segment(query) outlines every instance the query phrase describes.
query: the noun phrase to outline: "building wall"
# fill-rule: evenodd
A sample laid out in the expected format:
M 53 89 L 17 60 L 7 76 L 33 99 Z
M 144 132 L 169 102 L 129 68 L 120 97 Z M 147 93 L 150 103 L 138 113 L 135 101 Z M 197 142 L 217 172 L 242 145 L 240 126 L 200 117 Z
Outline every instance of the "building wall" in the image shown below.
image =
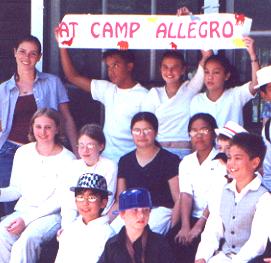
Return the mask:
M 0 7 L 0 82 L 1 82 L 9 78 L 14 72 L 15 67 L 13 53 L 13 47 L 15 42 L 17 38 L 25 34 L 30 33 L 30 4 L 31 0 L 1 0 Z
M 39 2 L 41 6 L 44 5 L 44 20 L 42 24 L 36 21 L 32 21 L 32 28 L 34 24 L 37 31 L 40 24 L 40 33 L 39 37 L 43 36 L 43 70 L 49 72 L 59 75 L 65 81 L 59 62 L 57 45 L 54 39 L 53 29 L 59 22 L 66 13 L 123 14 L 174 14 L 179 6 L 187 5 L 193 13 L 203 13 L 207 6 L 213 7 L 218 6 L 219 12 L 243 13 L 247 16 L 253 18 L 252 35 L 256 39 L 257 52 L 261 65 L 270 64 L 271 52 L 271 17 L 269 13 L 271 9 L 271 0 L 261 0 L 255 9 L 253 7 L 254 0 L 240 0 L 236 1 L 232 0 L 223 1 L 213 0 L 203 0 L 199 1 L 193 0 L 149 0 L 141 1 L 119 0 L 19 0 L 0 0 L 0 82 L 9 78 L 13 73 L 15 68 L 12 48 L 17 37 L 26 33 L 30 33 L 31 4 Z M 80 127 L 87 122 L 98 122 L 102 123 L 103 117 L 103 112 L 100 104 L 89 99 L 89 96 L 66 83 L 71 97 L 71 104 L 72 112 L 76 120 L 78 127 Z M 137 59 L 137 65 L 135 73 L 137 79 L 144 85 L 150 87 L 156 85 L 160 85 L 162 82 L 159 71 L 159 62 L 163 51 L 143 50 L 135 51 Z M 102 50 L 79 49 L 70 50 L 71 56 L 79 72 L 84 75 L 96 78 L 106 78 L 106 71 L 101 58 L 102 54 Z M 250 79 L 250 60 L 247 54 L 246 50 L 230 50 L 225 53 L 240 73 L 240 80 L 244 82 Z M 254 114 L 252 111 L 252 103 L 248 104 L 245 109 L 245 123 L 247 127 L 258 130 L 261 124 L 259 116 L 260 108 L 260 101 L 258 101 L 257 118 L 255 118 L 255 102 L 254 105 Z M 185 51 L 184 54 L 189 66 L 189 71 L 195 70 L 199 56 L 199 52 L 193 51 Z M 33 8 L 32 13 L 36 11 Z

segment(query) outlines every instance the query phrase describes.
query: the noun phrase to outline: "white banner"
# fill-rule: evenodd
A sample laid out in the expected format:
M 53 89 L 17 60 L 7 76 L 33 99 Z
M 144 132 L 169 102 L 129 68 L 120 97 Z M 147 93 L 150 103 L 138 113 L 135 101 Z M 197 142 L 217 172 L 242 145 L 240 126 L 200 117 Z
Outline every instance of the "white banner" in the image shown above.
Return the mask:
M 242 14 L 231 14 L 215 13 L 213 14 L 182 16 L 170 15 L 102 15 L 80 14 L 82 15 L 71 14 L 65 15 L 58 28 L 59 38 L 59 46 L 69 48 L 101 48 L 110 49 L 114 48 L 125 49 L 226 49 L 246 48 L 242 39 L 244 35 L 248 35 L 252 24 L 252 19 L 246 17 Z

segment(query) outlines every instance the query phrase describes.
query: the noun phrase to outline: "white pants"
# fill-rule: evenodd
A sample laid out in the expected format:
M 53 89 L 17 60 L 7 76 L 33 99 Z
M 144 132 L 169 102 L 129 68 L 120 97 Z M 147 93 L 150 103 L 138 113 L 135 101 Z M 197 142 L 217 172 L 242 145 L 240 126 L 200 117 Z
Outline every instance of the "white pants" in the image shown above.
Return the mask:
M 171 209 L 164 207 L 155 207 L 157 208 L 152 208 L 149 219 L 149 223 L 150 229 L 154 232 L 159 233 L 165 235 L 169 230 L 171 225 L 171 221 L 172 209 Z M 111 226 L 114 230 L 117 234 L 124 225 L 124 222 L 119 215 L 111 222 Z
M 219 253 L 208 260 L 208 263 L 231 263 L 232 261 L 231 257 L 226 255 L 221 251 L 219 252 L 217 252 Z
M 6 228 L 11 222 L 20 216 L 21 212 L 15 212 L 5 218 L 0 224 L 0 263 L 36 263 L 39 257 L 41 249 L 41 244 L 53 238 L 57 231 L 60 227 L 60 222 L 61 218 L 59 214 L 54 214 L 42 217 L 30 223 L 23 232 L 19 235 L 13 235 L 8 232 Z

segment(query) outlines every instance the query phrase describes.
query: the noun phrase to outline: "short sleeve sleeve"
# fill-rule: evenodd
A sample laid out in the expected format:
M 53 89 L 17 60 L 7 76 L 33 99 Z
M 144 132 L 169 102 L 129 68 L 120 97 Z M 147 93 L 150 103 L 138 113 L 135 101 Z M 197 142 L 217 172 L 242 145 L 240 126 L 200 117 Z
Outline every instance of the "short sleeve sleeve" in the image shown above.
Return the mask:
M 178 169 L 180 161 L 179 157 L 177 155 L 170 153 L 168 153 L 167 158 L 164 160 L 166 161 L 164 167 L 165 167 L 165 171 L 167 180 L 168 180 L 178 175 Z
M 189 170 L 188 159 L 187 161 L 185 157 L 179 165 L 179 180 L 180 192 L 184 192 L 193 195 L 193 191 L 191 181 L 191 179 L 189 175 Z
M 69 100 L 67 92 L 61 80 L 57 77 L 56 78 L 56 84 L 57 90 L 56 88 L 57 92 L 58 104 L 66 103 L 70 101 Z
M 93 79 L 91 82 L 91 90 L 92 98 L 95 100 L 99 101 L 104 104 L 105 104 L 105 97 L 106 93 L 110 92 L 115 85 L 112 83 L 108 81 L 104 80 L 97 80 Z

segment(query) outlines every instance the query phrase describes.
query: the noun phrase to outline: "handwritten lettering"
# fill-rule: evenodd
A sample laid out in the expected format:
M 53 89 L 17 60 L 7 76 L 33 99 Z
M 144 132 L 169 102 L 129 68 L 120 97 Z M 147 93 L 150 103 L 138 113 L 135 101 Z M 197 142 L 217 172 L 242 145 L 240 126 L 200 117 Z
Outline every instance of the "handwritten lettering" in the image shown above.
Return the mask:
M 185 24 L 181 22 L 177 23 L 170 22 L 168 24 L 164 22 L 159 24 L 157 27 L 155 36 L 158 38 L 171 38 L 169 39 L 177 38 L 181 39 L 186 38 L 190 39 L 191 38 L 229 38 L 233 36 L 234 30 L 234 24 L 230 21 L 223 21 L 225 22 L 213 21 L 208 22 L 206 21 L 192 21 Z
M 79 25 L 78 24 L 77 22 L 68 22 L 70 23 L 61 22 L 58 27 L 58 31 L 61 38 L 65 38 L 63 37 L 70 38 L 74 38 L 75 36 L 75 27 Z M 65 32 L 65 37 L 64 35 Z
M 97 22 L 93 22 L 90 27 L 90 34 L 92 38 L 133 38 L 135 34 L 140 28 L 140 23 L 136 22 L 132 22 L 128 23 L 126 22 L 122 23 L 118 22 L 114 23 L 107 22 L 103 23 Z

